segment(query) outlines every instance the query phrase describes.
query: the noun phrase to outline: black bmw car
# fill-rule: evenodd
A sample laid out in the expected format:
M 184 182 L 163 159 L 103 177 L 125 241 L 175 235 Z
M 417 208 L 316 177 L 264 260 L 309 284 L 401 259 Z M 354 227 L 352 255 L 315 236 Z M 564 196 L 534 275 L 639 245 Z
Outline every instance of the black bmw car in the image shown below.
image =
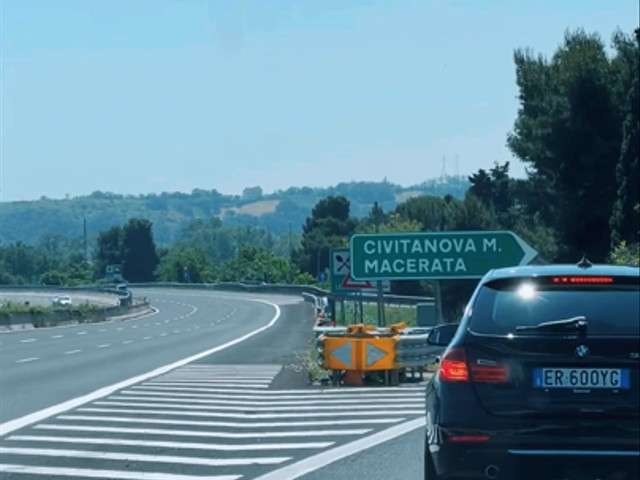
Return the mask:
M 479 282 L 459 325 L 443 325 L 435 328 L 429 338 L 431 345 L 448 345 L 440 360 L 439 369 L 427 385 L 426 414 L 425 480 L 474 478 L 497 479 L 526 479 L 635 480 L 639 479 L 640 443 L 640 341 L 639 268 L 595 265 L 583 261 L 578 265 L 531 266 L 500 269 L 490 272 Z

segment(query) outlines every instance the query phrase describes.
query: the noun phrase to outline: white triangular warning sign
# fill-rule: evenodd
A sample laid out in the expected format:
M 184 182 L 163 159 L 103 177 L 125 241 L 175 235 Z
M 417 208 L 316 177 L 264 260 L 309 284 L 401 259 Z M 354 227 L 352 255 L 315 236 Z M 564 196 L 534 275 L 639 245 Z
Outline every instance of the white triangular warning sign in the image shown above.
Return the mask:
M 351 278 L 351 274 L 349 271 L 345 276 L 341 284 L 342 288 L 362 289 L 365 288 L 373 288 L 371 282 L 367 281 L 358 281 Z

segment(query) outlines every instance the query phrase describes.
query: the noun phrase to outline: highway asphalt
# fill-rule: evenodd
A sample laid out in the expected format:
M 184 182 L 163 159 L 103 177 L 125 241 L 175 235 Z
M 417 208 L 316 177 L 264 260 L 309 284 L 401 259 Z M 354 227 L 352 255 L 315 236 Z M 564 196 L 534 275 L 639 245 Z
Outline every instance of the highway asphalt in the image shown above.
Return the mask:
M 134 294 L 150 298 L 158 313 L 134 320 L 0 334 L 0 479 L 65 479 L 108 478 L 137 480 L 326 479 L 420 479 L 424 398 L 422 387 L 333 389 L 308 388 L 301 364 L 308 348 L 313 320 L 313 308 L 296 297 L 247 295 L 189 290 L 144 289 Z M 40 410 L 65 402 L 59 409 Z

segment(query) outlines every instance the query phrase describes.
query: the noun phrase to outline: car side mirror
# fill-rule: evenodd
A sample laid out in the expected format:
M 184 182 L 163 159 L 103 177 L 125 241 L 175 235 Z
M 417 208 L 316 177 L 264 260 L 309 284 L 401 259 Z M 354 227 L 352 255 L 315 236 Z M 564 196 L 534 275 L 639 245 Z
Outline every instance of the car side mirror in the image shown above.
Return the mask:
M 458 328 L 459 324 L 445 324 L 434 327 L 430 332 L 427 339 L 427 343 L 431 345 L 440 346 L 446 347 L 450 343 L 454 336 Z

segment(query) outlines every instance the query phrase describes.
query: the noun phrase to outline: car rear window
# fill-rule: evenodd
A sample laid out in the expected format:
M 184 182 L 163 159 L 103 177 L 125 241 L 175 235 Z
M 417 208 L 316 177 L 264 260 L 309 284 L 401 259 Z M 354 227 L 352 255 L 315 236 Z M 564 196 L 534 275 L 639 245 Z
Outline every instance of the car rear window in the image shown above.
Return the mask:
M 541 323 L 584 316 L 588 324 L 587 335 L 638 335 L 640 330 L 640 294 L 637 277 L 574 277 L 581 279 L 590 279 L 605 278 L 607 282 L 580 283 L 562 282 L 573 277 L 538 277 L 536 278 L 512 278 L 491 282 L 480 288 L 472 309 L 470 328 L 478 333 L 497 334 L 515 333 L 516 326 L 534 326 Z

